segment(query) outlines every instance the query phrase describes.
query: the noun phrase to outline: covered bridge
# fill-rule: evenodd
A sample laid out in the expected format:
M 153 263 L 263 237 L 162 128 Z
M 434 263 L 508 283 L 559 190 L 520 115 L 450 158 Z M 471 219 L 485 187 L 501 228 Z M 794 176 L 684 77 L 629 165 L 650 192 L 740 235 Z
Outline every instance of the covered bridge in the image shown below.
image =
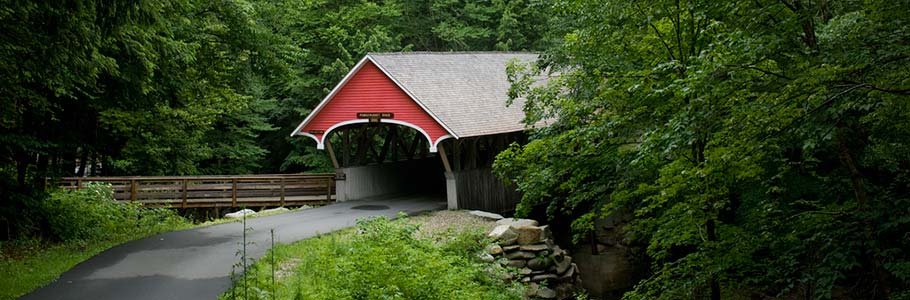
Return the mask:
M 519 99 L 507 107 L 509 84 L 505 68 L 512 61 L 530 62 L 537 59 L 537 54 L 494 52 L 408 52 L 404 53 L 373 53 L 365 55 L 292 133 L 312 138 L 319 149 L 326 150 L 336 170 L 336 196 L 338 201 L 368 198 L 387 194 L 426 193 L 445 197 L 449 208 L 478 209 L 501 212 L 511 211 L 521 195 L 491 174 L 491 166 L 496 154 L 514 141 L 524 142 L 523 102 Z

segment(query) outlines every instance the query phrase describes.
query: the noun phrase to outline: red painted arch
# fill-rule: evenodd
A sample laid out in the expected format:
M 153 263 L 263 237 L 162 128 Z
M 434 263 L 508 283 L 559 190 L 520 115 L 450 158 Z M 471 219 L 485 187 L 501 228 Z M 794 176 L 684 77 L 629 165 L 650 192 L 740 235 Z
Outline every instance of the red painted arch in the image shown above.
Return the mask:
M 358 113 L 392 113 L 394 117 L 381 119 L 380 122 L 402 125 L 413 128 L 423 134 L 428 140 L 431 152 L 436 152 L 436 145 L 443 139 L 450 137 L 449 132 L 378 67 L 368 59 L 364 59 L 316 109 L 308 116 L 295 133 L 308 136 L 316 140 L 318 149 L 323 149 L 325 137 L 341 126 L 358 123 L 367 123 L 368 119 L 358 118 Z

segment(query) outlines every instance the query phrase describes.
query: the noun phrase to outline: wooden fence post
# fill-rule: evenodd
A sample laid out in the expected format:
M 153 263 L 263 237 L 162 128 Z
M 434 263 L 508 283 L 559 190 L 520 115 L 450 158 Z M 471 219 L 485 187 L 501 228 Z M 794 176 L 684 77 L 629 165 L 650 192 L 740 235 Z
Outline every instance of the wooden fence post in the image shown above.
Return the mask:
M 281 177 L 280 180 L 280 206 L 285 206 L 285 182 L 284 177 Z
M 331 202 L 332 189 L 332 185 L 333 181 L 332 178 L 329 178 L 326 182 L 326 188 L 327 186 L 326 193 L 326 201 Z
M 182 182 L 182 206 L 184 209 L 187 208 L 188 196 L 188 181 L 187 179 L 183 179 Z
M 80 178 L 78 179 L 77 180 L 77 190 L 81 189 L 82 187 L 82 179 Z
M 135 179 L 131 179 L 130 182 L 130 197 L 131 201 L 136 201 L 137 199 L 137 182 Z
M 237 180 L 236 178 L 232 178 L 232 207 L 237 207 Z

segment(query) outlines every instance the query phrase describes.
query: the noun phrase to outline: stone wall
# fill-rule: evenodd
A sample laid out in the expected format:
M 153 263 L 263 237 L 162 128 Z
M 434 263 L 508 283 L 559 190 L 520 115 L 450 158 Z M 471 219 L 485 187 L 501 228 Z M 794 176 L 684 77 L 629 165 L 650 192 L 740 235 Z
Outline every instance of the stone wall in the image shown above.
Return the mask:
M 517 280 L 528 285 L 524 295 L 528 299 L 571 299 L 581 283 L 578 268 L 567 251 L 554 244 L 552 234 L 547 226 L 540 226 L 536 220 L 504 218 L 497 221 L 497 226 L 488 234 L 496 242 L 488 247 L 485 255 L 485 260 L 508 268 L 509 272 L 505 280 Z
M 581 243 L 573 248 L 574 257 L 579 266 L 580 275 L 584 281 L 582 286 L 593 299 L 603 299 L 608 300 L 621 299 L 623 294 L 632 288 L 639 279 L 641 279 L 646 267 L 637 257 L 642 250 L 630 245 L 626 238 L 625 226 L 632 216 L 627 213 L 613 215 L 595 221 L 595 230 L 589 241 Z

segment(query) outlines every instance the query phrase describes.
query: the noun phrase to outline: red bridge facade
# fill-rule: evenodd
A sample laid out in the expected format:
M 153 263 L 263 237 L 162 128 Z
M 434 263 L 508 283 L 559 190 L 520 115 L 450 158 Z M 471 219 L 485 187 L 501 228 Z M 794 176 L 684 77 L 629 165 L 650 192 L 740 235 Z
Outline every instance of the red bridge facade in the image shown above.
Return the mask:
M 301 125 L 295 133 L 309 137 L 316 141 L 318 149 L 324 149 L 326 138 L 333 131 L 345 125 L 374 122 L 395 124 L 409 127 L 418 131 L 427 139 L 431 152 L 436 152 L 438 143 L 444 139 L 453 137 L 449 131 L 433 116 L 410 96 L 407 91 L 397 84 L 371 61 L 365 58 L 337 86 L 309 116 Z

